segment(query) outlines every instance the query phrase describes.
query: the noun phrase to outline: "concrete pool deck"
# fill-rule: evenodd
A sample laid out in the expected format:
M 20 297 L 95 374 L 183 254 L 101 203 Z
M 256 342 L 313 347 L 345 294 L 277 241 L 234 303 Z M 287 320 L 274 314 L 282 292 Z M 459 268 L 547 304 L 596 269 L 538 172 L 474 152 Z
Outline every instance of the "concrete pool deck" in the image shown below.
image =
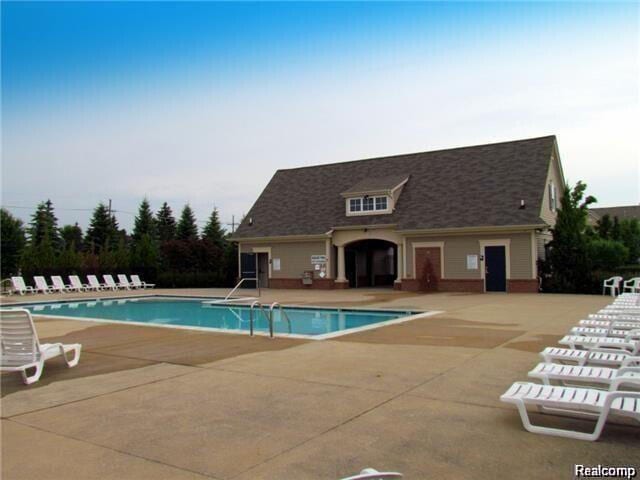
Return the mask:
M 609 424 L 598 442 L 585 442 L 526 433 L 515 410 L 497 399 L 513 381 L 522 380 L 539 359 L 537 352 L 554 343 L 579 319 L 609 303 L 610 297 L 590 296 L 514 294 L 421 294 L 373 290 L 339 291 L 263 290 L 261 300 L 288 304 L 442 310 L 440 315 L 321 341 L 257 337 L 55 319 L 36 319 L 42 341 L 82 342 L 83 352 L 79 366 L 67 370 L 59 359 L 47 362 L 41 381 L 30 387 L 22 385 L 18 374 L 2 374 L 2 479 L 91 479 L 339 479 L 367 467 L 404 472 L 406 479 L 443 478 L 573 478 L 573 464 L 640 465 L 640 428 Z M 547 424 L 589 429 L 591 422 L 536 415 Z M 90 294 L 2 298 L 4 305 L 15 301 L 89 298 Z M 224 295 L 222 290 L 156 290 L 153 294 Z

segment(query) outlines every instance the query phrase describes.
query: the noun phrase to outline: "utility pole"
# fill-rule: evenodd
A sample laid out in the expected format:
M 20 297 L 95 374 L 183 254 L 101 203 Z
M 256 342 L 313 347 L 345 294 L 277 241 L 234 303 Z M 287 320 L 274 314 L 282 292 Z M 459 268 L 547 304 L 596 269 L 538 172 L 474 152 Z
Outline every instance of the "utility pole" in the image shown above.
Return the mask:
M 109 218 L 111 218 L 112 206 L 112 199 L 109 199 L 108 206 L 108 212 Z

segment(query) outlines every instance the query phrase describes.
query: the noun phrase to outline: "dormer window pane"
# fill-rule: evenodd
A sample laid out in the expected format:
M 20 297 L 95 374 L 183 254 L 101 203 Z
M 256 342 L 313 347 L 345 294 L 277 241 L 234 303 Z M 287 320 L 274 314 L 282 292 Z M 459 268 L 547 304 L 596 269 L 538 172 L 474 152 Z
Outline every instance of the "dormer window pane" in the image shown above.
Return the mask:
M 361 211 L 361 199 L 359 198 L 353 198 L 355 199 L 350 199 L 350 211 L 353 212 L 357 212 Z
M 375 209 L 378 210 L 386 210 L 387 208 L 387 197 L 382 196 L 384 197 L 376 197 L 375 202 Z
M 363 211 L 373 211 L 374 209 L 374 198 L 372 197 L 366 197 L 364 198 L 363 199 Z

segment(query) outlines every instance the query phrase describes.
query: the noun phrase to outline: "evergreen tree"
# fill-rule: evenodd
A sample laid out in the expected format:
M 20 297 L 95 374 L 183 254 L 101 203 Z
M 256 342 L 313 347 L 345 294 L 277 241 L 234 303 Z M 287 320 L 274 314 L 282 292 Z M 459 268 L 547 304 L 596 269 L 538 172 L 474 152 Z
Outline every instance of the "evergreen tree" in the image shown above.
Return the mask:
M 611 237 L 612 228 L 613 224 L 609 215 L 605 214 L 597 221 L 596 228 L 599 236 L 604 239 L 610 239 Z
M 156 215 L 156 225 L 159 242 L 164 243 L 176 239 L 176 222 L 171 209 L 165 201 Z
M 552 285 L 547 285 L 545 289 L 569 293 L 584 292 L 590 290 L 591 270 L 591 264 L 589 254 L 588 236 L 584 234 L 587 228 L 588 206 L 597 200 L 591 196 L 583 197 L 587 185 L 579 181 L 573 189 L 565 185 L 560 207 L 558 211 L 555 226 L 552 230 L 553 240 L 549 243 L 550 248 L 548 258 Z
M 38 246 L 43 240 L 46 235 L 51 246 L 56 252 L 61 250 L 63 246 L 61 237 L 60 237 L 57 225 L 57 218 L 55 217 L 53 205 L 51 201 L 47 200 L 48 201 L 39 203 L 33 215 L 28 229 L 29 239 L 29 243 L 34 246 Z
M 616 241 L 620 241 L 622 236 L 622 233 L 619 218 L 615 215 L 613 222 L 613 224 L 611 230 L 611 239 Z
M 202 238 L 212 243 L 221 248 L 223 248 L 225 243 L 225 233 L 224 229 L 220 225 L 219 217 L 217 209 L 214 207 L 207 224 L 204 228 L 202 234 Z
M 141 203 L 138 212 L 138 214 L 135 218 L 132 236 L 134 244 L 140 240 L 144 234 L 152 238 L 156 238 L 156 222 L 148 201 L 145 197 Z
M 117 246 L 119 232 L 117 222 L 114 216 L 110 216 L 108 208 L 101 202 L 94 210 L 85 238 L 85 242 L 91 251 L 95 251 L 95 253 L 100 253 L 106 248 Z
M 198 239 L 198 230 L 194 213 L 189 204 L 186 204 L 181 213 L 181 216 L 176 229 L 176 238 L 179 240 L 194 240 Z
M 624 219 L 620 221 L 621 239 L 622 243 L 626 246 L 629 252 L 628 258 L 626 261 L 630 264 L 640 264 L 640 221 L 637 219 Z
M 0 212 L 0 278 L 6 278 L 19 272 L 20 259 L 26 242 L 24 227 L 21 220 L 13 216 L 10 212 L 1 207 Z
M 80 251 L 82 248 L 82 238 L 83 236 L 81 227 L 80 227 L 77 222 L 73 225 L 67 225 L 63 226 L 60 230 L 60 234 L 64 245 L 66 250 L 69 246 L 73 244 L 76 251 Z

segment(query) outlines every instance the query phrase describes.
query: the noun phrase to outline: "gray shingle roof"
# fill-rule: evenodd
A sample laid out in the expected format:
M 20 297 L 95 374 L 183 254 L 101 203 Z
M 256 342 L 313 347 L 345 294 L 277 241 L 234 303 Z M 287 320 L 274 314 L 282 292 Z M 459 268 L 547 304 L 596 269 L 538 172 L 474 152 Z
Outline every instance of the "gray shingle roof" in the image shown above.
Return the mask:
M 343 192 L 342 195 L 346 195 L 358 193 L 381 192 L 386 191 L 390 191 L 408 179 L 409 174 L 401 174 L 397 175 L 390 175 L 383 177 L 368 177 L 359 181 Z
M 322 234 L 334 227 L 357 225 L 394 224 L 398 230 L 428 229 L 491 226 L 531 225 L 544 223 L 539 216 L 549 164 L 556 140 L 554 135 L 538 138 L 483 145 L 282 170 L 276 172 L 235 233 L 234 238 Z M 346 217 L 345 202 L 341 195 L 360 181 L 370 179 L 410 175 L 392 214 Z M 526 209 L 519 209 L 521 199 L 525 201 Z
M 613 219 L 613 217 L 618 217 L 619 220 L 626 219 L 640 219 L 640 205 L 630 205 L 628 206 L 604 207 L 595 208 L 591 208 L 590 212 L 596 215 L 598 219 L 607 214 Z

